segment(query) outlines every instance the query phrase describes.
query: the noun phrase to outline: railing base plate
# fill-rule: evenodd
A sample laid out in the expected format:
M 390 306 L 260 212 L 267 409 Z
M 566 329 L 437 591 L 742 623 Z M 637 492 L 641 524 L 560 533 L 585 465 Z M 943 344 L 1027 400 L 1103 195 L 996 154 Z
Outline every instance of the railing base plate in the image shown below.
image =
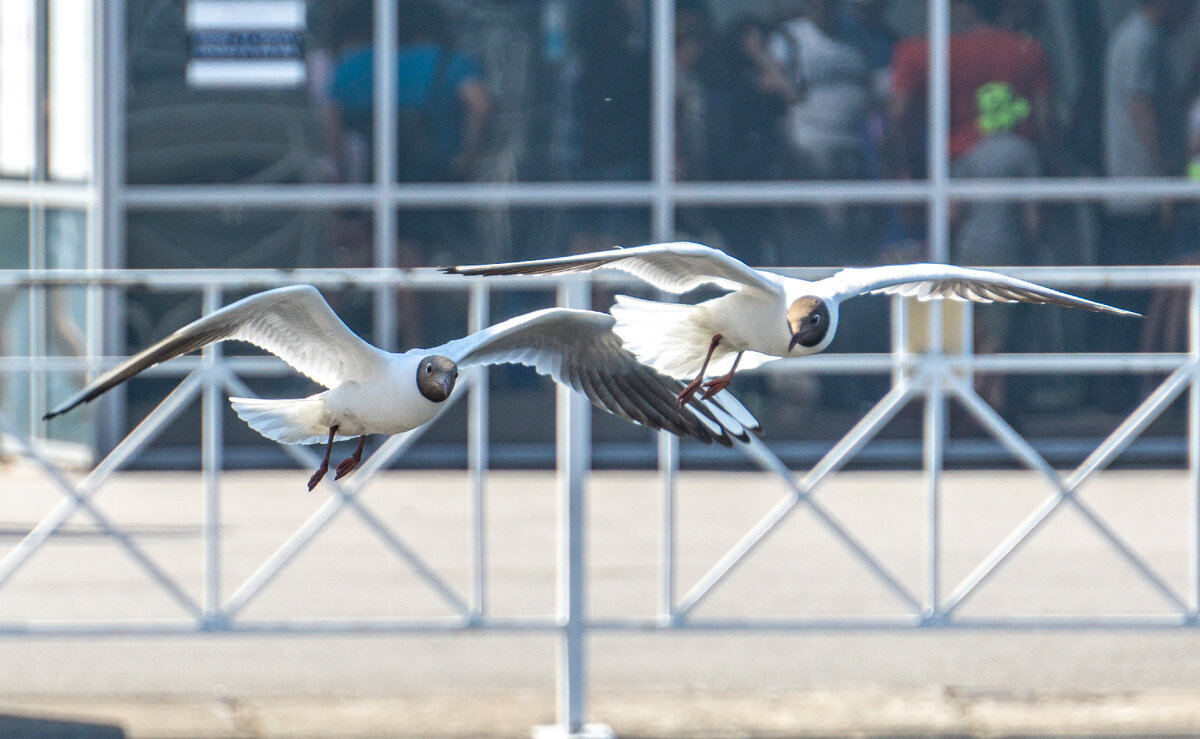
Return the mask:
M 611 727 L 598 723 L 587 723 L 579 731 L 571 732 L 565 729 L 559 724 L 535 726 L 532 732 L 532 739 L 617 739 Z

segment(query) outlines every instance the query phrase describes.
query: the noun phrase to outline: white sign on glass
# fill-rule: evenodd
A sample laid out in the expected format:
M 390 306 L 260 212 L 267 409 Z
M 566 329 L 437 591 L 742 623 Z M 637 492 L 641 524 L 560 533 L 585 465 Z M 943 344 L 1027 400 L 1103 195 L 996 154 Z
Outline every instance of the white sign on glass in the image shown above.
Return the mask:
M 188 0 L 186 20 L 189 44 L 189 60 L 187 68 L 187 84 L 193 87 L 298 87 L 304 84 L 306 77 L 304 58 L 304 34 L 306 26 L 306 0 Z

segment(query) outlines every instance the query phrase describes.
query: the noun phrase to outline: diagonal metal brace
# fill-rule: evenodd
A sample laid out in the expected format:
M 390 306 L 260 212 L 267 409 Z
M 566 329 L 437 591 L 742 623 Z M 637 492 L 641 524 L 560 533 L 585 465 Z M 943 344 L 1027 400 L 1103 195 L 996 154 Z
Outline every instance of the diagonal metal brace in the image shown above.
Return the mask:
M 470 612 L 464 601 L 438 574 L 355 498 L 377 472 L 394 457 L 411 447 L 432 424 L 428 424 L 394 436 L 380 450 L 373 454 L 356 474 L 345 484 L 329 480 L 333 494 L 257 568 L 225 602 L 219 612 L 223 618 L 230 619 L 247 606 L 315 537 L 344 508 L 353 509 L 380 538 L 446 601 L 454 611 L 465 617 Z M 303 466 L 316 467 L 317 456 L 307 449 L 293 445 L 283 445 L 283 449 Z M 223 381 L 228 391 L 246 397 L 255 397 L 254 393 L 239 379 L 226 369 Z M 447 402 L 453 404 L 466 394 L 454 394 Z
M 798 483 L 790 470 L 759 440 L 752 438 L 750 443 L 741 447 L 759 465 L 777 475 L 789 489 L 789 493 L 729 550 L 692 588 L 683 598 L 674 615 L 681 618 L 693 609 L 759 545 L 775 530 L 800 503 L 806 503 L 822 523 L 839 539 L 903 602 L 917 612 L 922 607 L 911 592 L 893 575 L 827 511 L 812 498 L 812 493 L 821 481 L 845 464 L 873 438 L 913 396 L 928 376 L 921 372 L 915 379 L 899 381 Z
M 955 611 L 994 574 L 1066 503 L 1073 505 L 1103 538 L 1155 589 L 1180 612 L 1186 614 L 1187 606 L 1179 594 L 1077 495 L 1078 489 L 1091 475 L 1108 464 L 1177 397 L 1190 379 L 1190 365 L 1173 374 L 1126 419 L 1077 470 L 1070 479 L 1065 479 L 993 409 L 984 402 L 964 380 L 951 371 L 944 375 L 948 388 L 990 432 L 1031 469 L 1041 473 L 1057 490 L 974 568 L 937 610 L 945 618 Z
M 78 484 L 74 485 L 48 460 L 39 452 L 0 414 L 0 424 L 22 445 L 26 453 L 66 497 L 40 521 L 0 562 L 0 586 L 7 582 L 34 553 L 78 510 L 86 512 L 105 533 L 123 547 L 132 559 L 147 572 L 160 587 L 186 611 L 197 617 L 201 616 L 201 609 L 194 599 L 188 596 L 179 584 L 138 547 L 130 537 L 90 503 L 90 499 L 118 467 L 134 453 L 150 442 L 165 425 L 194 397 L 200 386 L 200 378 L 194 373 L 189 375 L 115 448 Z

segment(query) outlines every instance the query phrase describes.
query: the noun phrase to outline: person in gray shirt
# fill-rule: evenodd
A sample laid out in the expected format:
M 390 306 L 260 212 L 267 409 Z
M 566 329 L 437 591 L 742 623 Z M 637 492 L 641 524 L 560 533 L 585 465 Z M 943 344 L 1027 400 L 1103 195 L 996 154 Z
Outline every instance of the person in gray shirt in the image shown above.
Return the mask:
M 1037 211 L 1034 203 L 1003 200 L 968 201 L 955 209 L 954 262 L 961 265 L 996 266 L 1020 264 L 1026 261 L 1028 246 L 1037 229 Z M 1031 178 L 1041 176 L 1040 158 L 1033 143 L 1012 131 L 1004 131 L 985 137 L 953 163 L 952 178 Z
M 1031 241 L 1038 229 L 1037 205 L 1029 201 L 979 200 L 956 205 L 952 214 L 955 226 L 952 255 L 955 264 L 977 266 L 999 266 L 1026 263 Z M 1042 171 L 1035 144 L 1011 130 L 1000 130 L 982 138 L 954 162 L 951 173 L 954 178 L 998 177 L 1003 178 L 1039 177 Z M 975 313 L 973 341 L 976 353 L 992 353 L 1001 351 L 1006 342 L 1012 315 L 1011 311 L 993 310 L 994 306 L 980 306 Z M 1006 384 L 1002 375 L 976 375 L 975 389 L 987 403 L 997 409 L 1004 407 Z
M 1143 0 L 1114 30 L 1107 49 L 1104 82 L 1104 134 L 1106 175 L 1113 177 L 1151 177 L 1171 174 L 1181 136 L 1182 113 L 1173 94 L 1167 34 L 1182 24 L 1192 9 L 1191 0 Z M 1135 264 L 1162 261 L 1161 241 L 1171 215 L 1170 201 L 1122 195 L 1106 200 L 1106 234 L 1101 248 L 1100 261 L 1105 264 Z

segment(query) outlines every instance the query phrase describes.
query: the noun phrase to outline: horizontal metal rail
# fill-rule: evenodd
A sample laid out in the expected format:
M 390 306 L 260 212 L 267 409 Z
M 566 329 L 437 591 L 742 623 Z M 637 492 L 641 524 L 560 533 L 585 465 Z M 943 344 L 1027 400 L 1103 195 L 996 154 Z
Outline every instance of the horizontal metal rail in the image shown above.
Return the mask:
M 515 182 L 392 184 L 383 187 L 386 199 L 399 208 L 627 206 L 650 208 L 661 195 L 664 185 L 648 182 Z M 374 208 L 380 196 L 380 188 L 372 184 L 279 184 L 145 185 L 130 184 L 118 193 L 122 207 L 132 210 L 234 208 L 303 209 Z M 924 203 L 932 197 L 936 186 L 929 180 L 828 181 L 790 181 L 669 182 L 665 185 L 675 206 L 729 206 Z M 1018 179 L 948 179 L 945 186 L 949 200 L 1002 200 L 1080 202 L 1126 197 L 1133 191 L 1140 197 L 1188 201 L 1200 199 L 1200 188 L 1185 178 L 1092 178 L 1066 177 Z M 72 183 L 45 183 L 0 180 L 0 206 L 87 207 L 95 197 L 87 185 Z
M 94 206 L 98 194 L 93 186 L 82 183 L 9 180 L 0 178 L 0 207 L 21 208 L 49 208 L 82 209 Z
M 379 287 L 464 290 L 470 279 L 459 276 L 445 276 L 438 268 L 352 268 L 242 269 L 209 268 L 203 269 L 0 269 L 0 287 L 59 286 L 120 286 L 164 290 L 200 291 L 207 285 L 248 291 L 301 283 L 330 288 L 349 287 Z M 1200 279 L 1200 266 L 1172 265 L 1168 266 L 995 266 L 987 269 L 1052 287 L 1063 288 L 1133 290 L 1190 286 Z M 645 286 L 631 276 L 610 272 L 600 272 L 586 275 L 506 275 L 486 278 L 490 288 L 550 290 L 572 280 L 586 280 L 604 285 Z M 839 267 L 765 267 L 780 274 L 803 279 L 820 279 L 835 274 Z

